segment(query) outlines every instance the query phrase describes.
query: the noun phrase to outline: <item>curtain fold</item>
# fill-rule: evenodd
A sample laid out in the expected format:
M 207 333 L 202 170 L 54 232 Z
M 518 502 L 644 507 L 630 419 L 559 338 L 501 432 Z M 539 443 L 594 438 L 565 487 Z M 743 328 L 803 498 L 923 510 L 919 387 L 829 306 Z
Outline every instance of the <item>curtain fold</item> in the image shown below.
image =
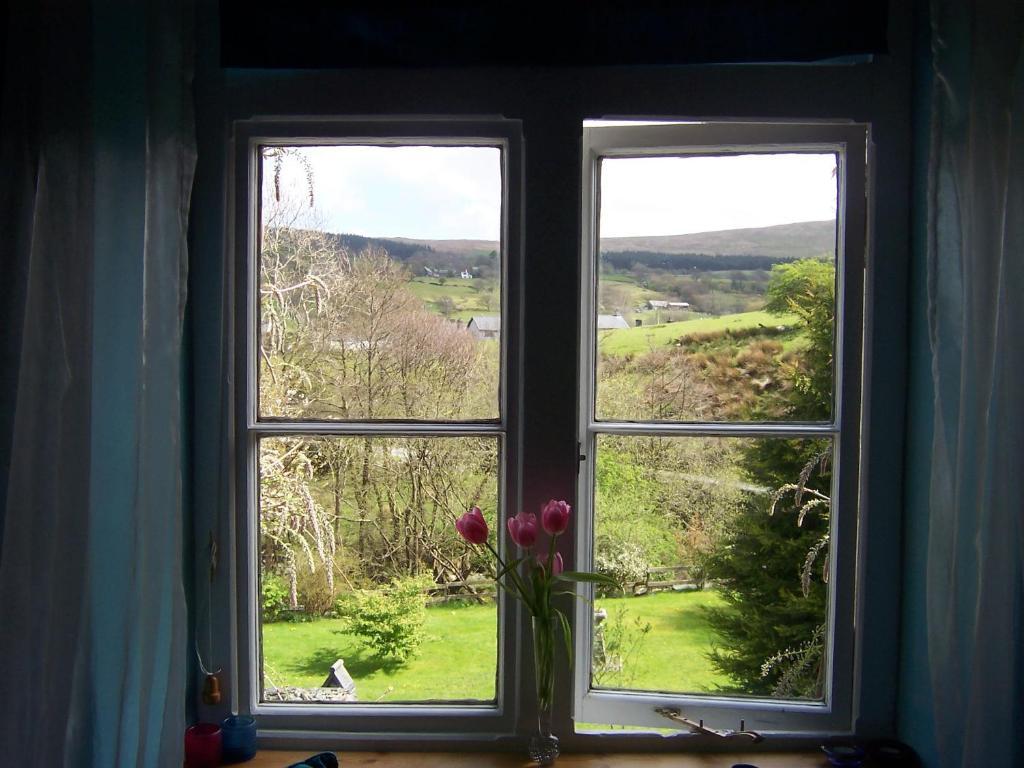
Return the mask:
M 182 328 L 187 263 L 186 230 L 195 156 L 191 86 L 193 6 L 185 0 L 157 0 L 139 5 L 101 0 L 71 4 L 51 2 L 11 4 L 0 143 L 6 178 L 0 190 L 3 220 L 11 225 L 0 242 L 2 278 L 0 473 L 0 659 L 0 700 L 10 703 L 0 721 L 0 753 L 5 764 L 80 766 L 181 766 L 187 664 L 182 552 L 181 432 Z
M 65 765 L 65 733 L 77 735 L 84 713 L 72 704 L 78 650 L 86 642 L 87 556 L 91 380 L 92 250 L 93 228 L 91 209 L 93 150 L 91 126 L 87 119 L 91 105 L 91 45 L 75 33 L 91 24 L 87 7 L 69 8 L 46 23 L 41 11 L 14 4 L 9 9 L 0 145 L 4 177 L 0 190 L 4 235 L 0 239 L 0 339 L 2 399 L 3 511 L 0 521 L 0 656 L 5 661 L 0 680 L 0 700 L 6 703 L 0 723 L 0 753 L 6 762 L 21 757 L 41 765 Z M 78 73 L 74 88 L 62 78 L 64 72 Z
M 1024 459 L 1024 99 L 1024 9 L 1017 2 L 932 2 L 932 48 L 935 80 L 929 177 L 928 307 L 934 393 L 934 412 L 926 605 L 935 730 L 943 766 L 1019 765 L 1024 758 L 1024 631 L 1024 512 L 1019 485 Z

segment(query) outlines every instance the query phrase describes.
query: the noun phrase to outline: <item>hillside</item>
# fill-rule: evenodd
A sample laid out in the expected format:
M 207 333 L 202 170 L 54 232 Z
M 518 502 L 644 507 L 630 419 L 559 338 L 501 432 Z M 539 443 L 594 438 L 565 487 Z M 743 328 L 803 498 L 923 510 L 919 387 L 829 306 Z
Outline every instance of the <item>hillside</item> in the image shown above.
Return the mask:
M 833 253 L 835 246 L 835 221 L 815 221 L 756 228 L 739 229 L 665 236 L 601 238 L 601 252 L 622 252 L 631 251 L 673 254 L 745 255 L 792 259 L 814 257 Z
M 639 252 L 665 254 L 701 254 L 714 256 L 733 255 L 766 257 L 770 259 L 790 259 L 816 257 L 835 252 L 835 221 L 815 221 L 756 228 L 750 228 L 664 236 L 602 238 L 601 252 Z M 389 250 L 396 259 L 403 260 L 413 253 L 426 251 L 441 257 L 471 258 L 498 249 L 497 241 L 479 240 L 435 240 L 392 237 L 367 238 L 351 235 L 336 235 L 340 242 L 357 247 L 371 242 Z

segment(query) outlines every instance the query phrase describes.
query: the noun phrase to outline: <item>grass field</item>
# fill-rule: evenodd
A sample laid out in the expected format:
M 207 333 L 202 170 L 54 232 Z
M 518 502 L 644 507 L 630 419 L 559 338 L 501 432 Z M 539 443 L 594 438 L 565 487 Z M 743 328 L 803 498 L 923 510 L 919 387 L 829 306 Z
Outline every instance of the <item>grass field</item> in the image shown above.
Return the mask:
M 656 348 L 670 344 L 683 335 L 697 333 L 721 332 L 728 329 L 739 330 L 761 326 L 771 327 L 790 324 L 797 319 L 792 316 L 781 316 L 759 311 L 703 318 L 682 322 L 607 331 L 599 333 L 599 350 L 610 355 L 621 356 L 629 354 L 642 354 Z
M 315 688 L 324 681 L 329 667 L 337 658 L 342 658 L 356 683 L 360 702 L 474 699 L 493 699 L 496 658 L 496 612 L 493 606 L 440 606 L 428 608 L 424 640 L 416 657 L 400 666 L 383 662 L 364 649 L 358 639 L 347 631 L 345 619 L 325 619 L 302 623 L 271 623 L 263 626 L 265 669 L 271 683 Z M 715 643 L 703 615 L 702 606 L 719 604 L 719 599 L 713 591 L 686 593 L 658 593 L 639 598 L 604 599 L 596 602 L 611 614 L 625 606 L 628 622 L 637 616 L 653 625 L 639 652 L 618 679 L 606 679 L 605 686 L 611 687 L 624 682 L 632 687 L 693 692 L 707 690 L 725 681 L 711 670 L 703 654 Z
M 406 284 L 409 290 L 426 305 L 427 309 L 443 315 L 441 301 L 446 297 L 451 300 L 452 306 L 448 316 L 452 319 L 467 320 L 476 315 L 498 315 L 497 291 L 491 291 L 492 308 L 487 310 L 486 301 L 489 281 L 475 279 L 447 278 L 442 286 L 437 278 L 425 277 L 415 277 Z

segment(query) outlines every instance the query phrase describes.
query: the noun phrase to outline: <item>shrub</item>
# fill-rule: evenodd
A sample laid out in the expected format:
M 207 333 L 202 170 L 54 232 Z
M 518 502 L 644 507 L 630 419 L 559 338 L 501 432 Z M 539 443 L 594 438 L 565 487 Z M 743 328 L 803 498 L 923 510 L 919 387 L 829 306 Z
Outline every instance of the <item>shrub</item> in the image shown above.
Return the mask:
M 610 613 L 604 613 L 604 620 L 597 623 L 594 632 L 592 660 L 592 677 L 596 685 L 609 685 L 617 687 L 631 687 L 636 675 L 634 663 L 639 656 L 646 637 L 652 631 L 652 624 L 637 616 L 628 621 L 629 609 L 621 605 Z
M 366 590 L 357 592 L 350 619 L 353 632 L 379 656 L 403 662 L 416 652 L 422 638 L 422 630 L 425 618 L 426 594 L 424 590 L 431 582 L 421 578 L 393 579 L 389 586 L 378 590 Z
M 599 573 L 612 577 L 620 586 L 624 590 L 629 592 L 634 584 L 646 582 L 650 564 L 643 548 L 635 543 L 625 542 L 607 542 L 597 554 L 595 558 L 595 564 Z
M 268 622 L 280 621 L 286 613 L 288 606 L 289 588 L 287 582 L 281 577 L 271 573 L 264 573 L 261 578 L 261 595 L 262 617 L 263 621 Z
M 312 573 L 304 569 L 300 569 L 297 578 L 297 588 L 299 599 L 299 603 L 306 614 L 313 617 L 319 617 L 327 615 L 334 609 L 335 598 L 331 588 L 328 584 L 325 570 L 331 565 L 327 565 Z

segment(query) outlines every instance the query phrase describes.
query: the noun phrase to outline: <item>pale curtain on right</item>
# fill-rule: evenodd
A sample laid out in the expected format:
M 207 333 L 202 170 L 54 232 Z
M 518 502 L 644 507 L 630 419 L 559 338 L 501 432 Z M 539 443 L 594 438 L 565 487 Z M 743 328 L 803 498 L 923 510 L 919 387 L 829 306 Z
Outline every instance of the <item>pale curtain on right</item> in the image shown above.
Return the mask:
M 1024 6 L 1017 0 L 965 3 L 960 0 L 935 0 L 932 4 L 932 42 L 935 80 L 929 177 L 928 308 L 935 399 L 927 583 L 928 638 L 937 743 L 943 766 L 1014 766 L 1024 762 L 1024 508 L 1021 485 L 1024 474 L 1024 62 Z

